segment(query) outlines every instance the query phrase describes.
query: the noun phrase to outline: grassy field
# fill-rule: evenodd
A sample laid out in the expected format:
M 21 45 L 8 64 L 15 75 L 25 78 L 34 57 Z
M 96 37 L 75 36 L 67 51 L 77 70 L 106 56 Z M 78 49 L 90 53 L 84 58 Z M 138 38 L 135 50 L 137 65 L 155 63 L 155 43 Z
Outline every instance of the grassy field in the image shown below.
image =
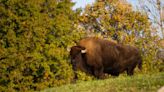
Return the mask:
M 157 92 L 157 91 L 160 87 L 164 86 L 164 71 L 163 73 L 147 74 L 137 74 L 131 77 L 130 76 L 122 75 L 118 77 L 114 77 L 103 80 L 99 80 L 85 81 L 78 81 L 77 83 L 73 84 L 69 84 L 58 87 L 46 89 L 40 92 Z

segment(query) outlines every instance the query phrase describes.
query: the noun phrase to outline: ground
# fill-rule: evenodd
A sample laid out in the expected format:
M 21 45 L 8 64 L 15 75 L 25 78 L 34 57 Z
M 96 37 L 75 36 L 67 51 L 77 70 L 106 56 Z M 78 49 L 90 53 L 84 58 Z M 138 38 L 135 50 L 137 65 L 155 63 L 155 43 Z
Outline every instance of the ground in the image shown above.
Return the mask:
M 164 72 L 159 72 L 161 73 L 149 74 L 137 74 L 131 77 L 130 76 L 122 75 L 118 77 L 111 77 L 107 79 L 103 80 L 99 80 L 83 81 L 78 81 L 77 83 L 73 84 L 69 84 L 58 87 L 52 88 L 48 88 L 40 92 L 157 92 L 157 90 L 163 86 L 164 86 Z

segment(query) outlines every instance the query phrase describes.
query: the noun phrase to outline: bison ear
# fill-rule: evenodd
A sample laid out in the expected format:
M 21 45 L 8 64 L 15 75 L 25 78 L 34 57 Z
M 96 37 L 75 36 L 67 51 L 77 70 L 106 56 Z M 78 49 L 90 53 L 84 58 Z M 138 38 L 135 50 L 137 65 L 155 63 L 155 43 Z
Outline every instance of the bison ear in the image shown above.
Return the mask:
M 86 53 L 88 51 L 85 49 L 80 51 L 82 52 L 80 53 Z

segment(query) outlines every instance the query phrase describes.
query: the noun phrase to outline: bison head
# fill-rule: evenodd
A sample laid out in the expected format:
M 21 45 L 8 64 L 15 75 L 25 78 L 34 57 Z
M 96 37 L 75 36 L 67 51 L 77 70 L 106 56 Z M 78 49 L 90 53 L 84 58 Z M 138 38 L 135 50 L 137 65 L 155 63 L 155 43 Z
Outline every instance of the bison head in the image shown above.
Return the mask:
M 71 59 L 71 63 L 73 67 L 73 70 L 77 71 L 75 70 L 80 70 L 84 71 L 85 69 L 84 70 L 85 62 L 85 57 L 86 49 L 84 47 L 78 46 L 74 46 L 72 47 L 71 48 L 70 53 Z
M 88 74 L 91 74 L 92 72 L 90 68 L 88 66 L 86 62 L 87 62 L 87 58 L 86 57 L 87 51 L 84 47 L 78 46 L 73 46 L 72 48 L 71 46 L 70 52 L 71 62 L 75 75 L 75 80 L 77 77 L 77 73 L 75 72 L 79 70 Z

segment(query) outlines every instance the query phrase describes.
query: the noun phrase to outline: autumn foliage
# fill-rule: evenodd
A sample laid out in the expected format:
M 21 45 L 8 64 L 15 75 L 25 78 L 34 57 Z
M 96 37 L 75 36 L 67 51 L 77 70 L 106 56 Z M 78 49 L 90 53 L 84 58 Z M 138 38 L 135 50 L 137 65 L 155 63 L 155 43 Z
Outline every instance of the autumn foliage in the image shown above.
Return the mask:
M 73 79 L 74 73 L 73 75 L 72 67 L 69 61 L 69 55 L 66 49 L 71 46 L 76 44 L 79 39 L 88 36 L 95 36 L 102 37 L 115 40 L 120 43 L 125 44 L 130 44 L 139 47 L 142 53 L 144 64 L 143 72 L 159 71 L 160 67 L 160 60 L 155 57 L 158 47 L 157 43 L 158 37 L 151 34 L 151 30 L 149 21 L 146 14 L 142 13 L 143 12 L 133 10 L 132 6 L 126 2 L 119 2 L 119 0 L 111 0 L 105 1 L 98 0 L 92 5 L 87 5 L 83 12 L 81 9 L 71 10 L 74 4 L 69 0 L 1 0 L 0 3 L 0 90 L 8 92 L 17 91 L 21 91 L 23 92 L 28 91 L 41 90 L 45 88 L 70 83 Z M 93 79 L 84 74 L 78 73 L 81 80 Z

